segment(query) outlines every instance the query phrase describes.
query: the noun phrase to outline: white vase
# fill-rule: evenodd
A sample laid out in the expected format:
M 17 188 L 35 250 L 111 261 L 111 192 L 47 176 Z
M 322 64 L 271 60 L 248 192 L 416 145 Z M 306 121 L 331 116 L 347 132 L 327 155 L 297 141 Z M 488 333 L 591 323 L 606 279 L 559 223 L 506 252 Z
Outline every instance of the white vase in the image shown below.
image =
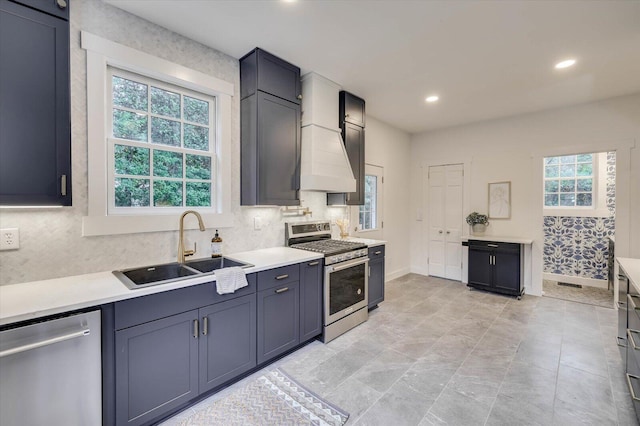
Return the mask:
M 472 227 L 472 233 L 476 235 L 483 235 L 486 229 L 486 225 L 484 224 L 479 223 L 477 224 L 473 224 Z

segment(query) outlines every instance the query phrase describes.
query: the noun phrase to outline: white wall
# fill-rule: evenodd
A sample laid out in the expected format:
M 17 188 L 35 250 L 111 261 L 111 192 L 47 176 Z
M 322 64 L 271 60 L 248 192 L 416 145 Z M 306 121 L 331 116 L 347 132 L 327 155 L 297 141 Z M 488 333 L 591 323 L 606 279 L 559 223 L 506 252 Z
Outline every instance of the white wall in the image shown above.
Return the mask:
M 71 10 L 71 79 L 73 190 L 73 206 L 69 208 L 42 210 L 0 210 L 0 227 L 18 227 L 20 231 L 20 250 L 0 252 L 0 285 L 173 261 L 177 251 L 177 232 L 165 232 L 95 237 L 81 237 L 82 217 L 87 214 L 87 148 L 86 69 L 85 51 L 80 48 L 79 31 L 85 30 L 102 37 L 223 79 L 236 85 L 232 106 L 232 209 L 234 217 L 234 227 L 220 230 L 226 253 L 284 245 L 284 222 L 335 218 L 345 214 L 344 208 L 327 208 L 325 193 L 305 192 L 301 193 L 302 205 L 311 207 L 314 217 L 308 218 L 284 216 L 278 208 L 253 208 L 239 206 L 239 128 L 239 67 L 237 59 L 233 58 L 96 0 L 75 1 Z M 372 148 L 372 155 L 386 165 L 389 179 L 401 194 L 390 196 L 398 203 L 408 204 L 408 180 L 400 164 L 409 164 L 409 136 L 368 118 L 370 124 L 367 128 L 367 157 Z M 409 261 L 404 241 L 408 241 L 408 227 L 403 217 L 393 213 L 394 204 L 386 208 L 389 221 L 384 223 L 393 233 L 387 254 L 393 263 L 388 266 L 389 271 L 408 270 Z M 216 227 L 216 223 L 206 223 L 207 232 L 187 231 L 186 238 L 190 247 L 196 241 L 199 249 L 198 257 L 208 255 L 208 245 Z M 253 230 L 253 219 L 256 215 L 263 218 L 263 230 Z M 391 177 L 397 171 L 399 176 Z
M 383 239 L 387 241 L 386 252 L 386 274 L 388 278 L 395 278 L 410 272 L 409 240 L 410 236 L 410 171 L 411 147 L 409 134 L 394 128 L 367 115 L 365 134 L 365 161 L 370 164 L 384 167 L 384 187 L 383 218 L 384 222 Z
M 462 162 L 467 163 L 464 208 L 465 216 L 472 211 L 487 212 L 487 186 L 488 182 L 511 181 L 512 201 L 512 215 L 510 220 L 492 220 L 485 235 L 530 237 L 534 239 L 533 256 L 533 277 L 532 294 L 541 292 L 542 252 L 542 176 L 541 158 L 546 155 L 558 155 L 566 153 L 618 150 L 617 180 L 616 255 L 640 257 L 640 223 L 632 219 L 640 217 L 640 118 L 640 93 L 589 104 L 489 121 L 414 135 L 411 139 L 412 177 L 411 182 L 412 212 L 421 208 L 424 195 L 421 167 L 427 164 Z M 414 214 L 411 223 L 411 270 L 425 273 L 428 253 L 424 237 L 427 221 L 417 221 Z

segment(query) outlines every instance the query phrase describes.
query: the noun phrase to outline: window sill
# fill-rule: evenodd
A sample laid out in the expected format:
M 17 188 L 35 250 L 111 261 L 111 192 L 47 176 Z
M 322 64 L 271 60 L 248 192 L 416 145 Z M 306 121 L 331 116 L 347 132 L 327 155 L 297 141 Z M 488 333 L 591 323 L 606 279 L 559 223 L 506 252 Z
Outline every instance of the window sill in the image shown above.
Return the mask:
M 570 217 L 611 217 L 609 210 L 605 208 L 593 209 L 572 209 L 550 208 L 543 208 L 543 216 Z
M 89 216 L 83 217 L 82 230 L 82 237 L 91 236 L 114 235 L 154 232 L 176 231 L 179 230 L 179 215 L 145 215 L 143 216 Z M 203 222 L 207 228 L 224 228 L 233 226 L 233 218 L 231 213 L 223 213 L 221 214 L 202 214 Z M 197 229 L 197 222 L 190 223 L 190 225 L 185 225 L 185 229 Z

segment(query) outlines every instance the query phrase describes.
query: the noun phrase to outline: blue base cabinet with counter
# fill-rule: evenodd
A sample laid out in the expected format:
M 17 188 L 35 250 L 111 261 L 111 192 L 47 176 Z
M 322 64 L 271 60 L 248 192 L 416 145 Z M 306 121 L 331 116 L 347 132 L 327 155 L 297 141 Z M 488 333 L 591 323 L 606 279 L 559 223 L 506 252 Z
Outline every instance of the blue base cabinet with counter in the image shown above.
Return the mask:
M 468 262 L 468 286 L 483 290 L 520 297 L 524 291 L 523 272 L 524 255 L 520 244 L 492 241 L 468 240 L 469 249 Z
M 103 334 L 114 343 L 103 345 L 104 409 L 115 411 L 115 419 L 109 415 L 104 416 L 104 424 L 129 425 L 144 425 L 153 424 L 187 407 L 194 402 L 320 335 L 322 331 L 322 259 L 282 267 L 247 275 L 249 285 L 231 294 L 218 295 L 212 282 L 121 301 L 104 307 L 106 312 L 113 312 L 103 322 Z

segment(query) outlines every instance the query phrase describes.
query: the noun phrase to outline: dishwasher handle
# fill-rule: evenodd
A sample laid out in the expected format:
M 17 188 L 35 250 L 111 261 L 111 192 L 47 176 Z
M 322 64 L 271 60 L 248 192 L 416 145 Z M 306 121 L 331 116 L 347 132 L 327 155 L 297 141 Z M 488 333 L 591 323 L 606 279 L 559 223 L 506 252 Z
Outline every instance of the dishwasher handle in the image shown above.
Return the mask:
M 68 340 L 89 335 L 91 330 L 87 327 L 83 327 L 82 329 L 72 332 L 52 337 L 39 341 L 35 342 L 0 351 L 0 358 L 11 355 L 46 346 Z

